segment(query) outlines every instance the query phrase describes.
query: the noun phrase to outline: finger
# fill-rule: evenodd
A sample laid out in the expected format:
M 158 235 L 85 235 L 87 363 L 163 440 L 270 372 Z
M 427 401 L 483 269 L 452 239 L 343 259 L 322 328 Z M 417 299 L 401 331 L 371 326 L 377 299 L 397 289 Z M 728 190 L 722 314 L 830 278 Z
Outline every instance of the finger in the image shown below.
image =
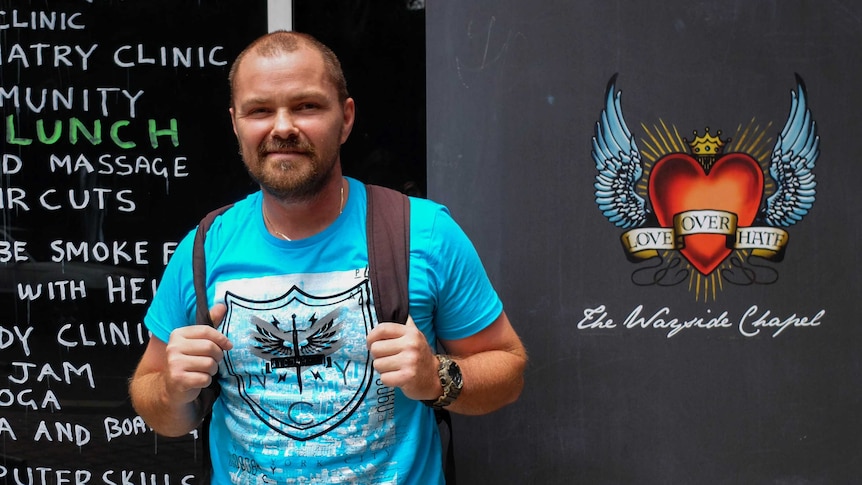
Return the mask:
M 405 325 L 391 322 L 385 322 L 379 324 L 368 333 L 367 340 L 369 347 L 375 342 L 399 338 L 406 333 L 406 329 Z
M 220 331 L 208 325 L 187 325 L 189 326 L 179 328 L 174 331 L 177 335 L 190 340 L 205 340 L 213 343 L 218 347 L 218 351 L 233 349 L 233 344 L 227 336 Z
M 217 343 L 211 340 L 203 339 L 196 339 L 194 340 L 188 340 L 184 346 L 183 351 L 185 355 L 203 357 L 219 363 L 224 357 L 224 351 Z
M 173 331 L 169 340 L 168 344 L 182 345 L 181 349 L 192 345 L 192 343 L 198 343 L 193 348 L 198 349 L 198 354 L 201 348 L 205 349 L 202 354 L 209 355 L 221 354 L 222 350 L 228 350 L 232 349 L 232 344 L 228 338 L 219 331 L 207 325 L 190 325 L 185 327 L 181 327 Z M 187 342 L 180 344 L 180 339 L 187 341 Z
M 367 346 L 372 358 L 378 360 L 398 353 L 399 349 L 398 345 L 391 339 L 375 340 L 373 341 L 369 339 Z
M 216 375 L 219 369 L 218 360 L 207 357 L 202 357 L 197 356 L 189 358 L 187 371 L 189 372 L 205 374 L 209 377 Z M 209 382 L 205 382 L 205 386 L 209 384 Z
M 416 377 L 415 370 L 408 368 L 397 368 L 399 369 L 387 370 L 374 369 L 379 373 L 379 378 L 384 385 L 388 387 L 398 387 L 403 389 L 406 386 L 410 386 L 415 381 Z
M 169 386 L 179 392 L 186 392 L 197 389 L 201 389 L 209 386 L 218 370 L 218 365 L 213 359 L 201 357 L 188 357 L 188 356 L 180 362 L 174 362 L 169 368 Z
M 415 374 L 415 359 L 412 359 L 408 356 L 400 354 L 391 355 L 374 359 L 372 364 L 375 370 L 382 374 L 391 373 L 406 373 L 410 375 Z
M 213 349 L 215 346 L 202 340 L 191 341 L 177 338 L 177 341 L 169 343 L 166 352 L 167 367 L 170 376 L 170 380 L 176 383 L 174 387 L 178 387 L 182 389 L 188 389 L 194 387 L 205 387 L 210 379 L 218 370 L 218 364 L 223 354 L 217 351 L 214 355 L 208 352 L 206 348 Z
M 401 366 L 413 365 L 425 359 L 427 355 L 431 355 L 431 350 L 421 333 L 419 336 L 409 335 L 395 339 L 389 339 L 372 342 L 369 348 L 370 354 L 376 361 L 391 357 Z M 390 370 L 393 368 L 388 365 L 383 369 Z
M 218 363 L 215 359 L 208 356 L 200 355 L 192 355 L 188 354 L 184 355 L 175 354 L 168 356 L 169 365 L 173 372 L 185 379 L 205 379 L 216 374 L 218 370 Z

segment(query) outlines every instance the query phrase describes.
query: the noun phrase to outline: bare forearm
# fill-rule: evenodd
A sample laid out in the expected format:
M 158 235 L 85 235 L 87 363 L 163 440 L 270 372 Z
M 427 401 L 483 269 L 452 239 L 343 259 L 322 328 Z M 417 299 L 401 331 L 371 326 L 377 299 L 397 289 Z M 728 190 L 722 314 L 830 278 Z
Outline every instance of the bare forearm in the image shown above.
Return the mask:
M 137 412 L 154 431 L 165 436 L 179 436 L 189 433 L 199 425 L 203 418 L 203 413 L 199 398 L 190 402 L 175 402 L 170 400 L 160 373 L 153 373 L 145 375 L 136 375 L 130 383 L 129 390 L 133 406 Z
M 467 415 L 479 415 L 492 412 L 517 400 L 523 388 L 524 382 L 523 375 L 527 360 L 526 354 L 520 349 L 510 351 L 502 350 L 495 350 L 483 352 L 464 358 L 453 357 L 461 368 L 464 384 L 458 399 L 446 408 L 452 412 Z

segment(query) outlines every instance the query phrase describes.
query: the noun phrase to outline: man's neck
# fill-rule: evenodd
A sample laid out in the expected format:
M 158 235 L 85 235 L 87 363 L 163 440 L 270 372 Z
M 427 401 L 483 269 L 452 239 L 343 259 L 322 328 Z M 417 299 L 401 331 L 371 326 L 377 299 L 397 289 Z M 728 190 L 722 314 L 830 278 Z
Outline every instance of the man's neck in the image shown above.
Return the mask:
M 343 211 L 349 195 L 349 183 L 338 173 L 331 178 L 316 196 L 302 201 L 286 201 L 280 200 L 265 191 L 263 193 L 263 214 L 265 223 L 270 233 L 279 238 L 289 240 L 305 239 L 321 232 L 331 225 Z

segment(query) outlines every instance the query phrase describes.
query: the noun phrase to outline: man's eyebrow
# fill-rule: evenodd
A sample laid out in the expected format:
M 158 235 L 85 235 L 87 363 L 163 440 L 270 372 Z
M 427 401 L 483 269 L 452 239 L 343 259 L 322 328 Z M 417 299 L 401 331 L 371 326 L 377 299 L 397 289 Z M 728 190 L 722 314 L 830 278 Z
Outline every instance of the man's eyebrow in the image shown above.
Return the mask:
M 263 104 L 269 101 L 270 99 L 269 97 L 259 96 L 254 97 L 242 99 L 240 101 L 240 105 L 244 105 Z
M 300 101 L 309 99 L 318 100 L 323 100 L 327 99 L 326 93 L 321 90 L 306 90 L 297 93 L 291 94 L 288 99 L 290 102 Z M 277 96 L 261 95 L 240 99 L 239 105 L 255 105 L 271 103 Z
M 327 98 L 326 92 L 322 90 L 316 89 L 306 89 L 308 90 L 301 91 L 290 96 L 291 99 L 306 99 L 310 98 L 317 99 L 323 99 Z

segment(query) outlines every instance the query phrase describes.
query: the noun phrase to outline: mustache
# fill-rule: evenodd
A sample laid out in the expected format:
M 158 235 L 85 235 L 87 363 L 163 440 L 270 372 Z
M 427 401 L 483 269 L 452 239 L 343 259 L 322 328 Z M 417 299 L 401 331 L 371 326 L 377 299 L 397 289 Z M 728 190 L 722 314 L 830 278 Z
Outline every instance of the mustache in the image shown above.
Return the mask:
M 273 152 L 288 151 L 305 153 L 311 155 L 315 155 L 316 151 L 313 145 L 297 138 L 289 138 L 287 139 L 274 139 L 263 142 L 258 148 L 258 154 L 262 156 L 268 153 Z

